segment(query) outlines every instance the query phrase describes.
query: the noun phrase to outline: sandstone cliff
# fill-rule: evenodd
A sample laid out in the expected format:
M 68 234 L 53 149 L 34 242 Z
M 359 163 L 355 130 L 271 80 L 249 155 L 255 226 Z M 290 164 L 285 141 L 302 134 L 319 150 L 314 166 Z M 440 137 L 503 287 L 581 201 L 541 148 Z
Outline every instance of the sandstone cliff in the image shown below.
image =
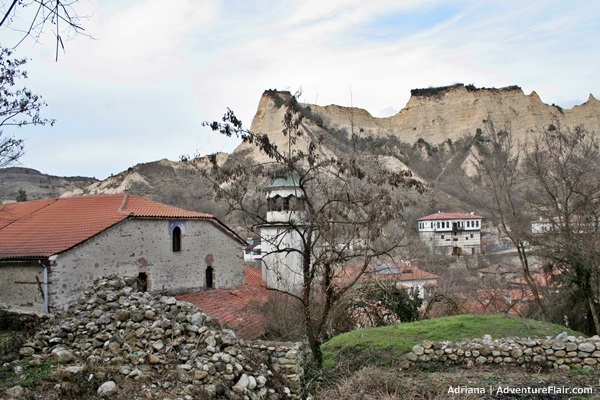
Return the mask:
M 313 115 L 317 115 L 330 128 L 356 133 L 362 128 L 363 134 L 383 137 L 394 136 L 403 142 L 413 144 L 421 138 L 432 144 L 441 144 L 449 139 L 454 141 L 466 136 L 473 136 L 478 128 L 484 128 L 485 120 L 491 119 L 500 128 L 510 128 L 513 133 L 519 137 L 525 137 L 546 128 L 551 124 L 572 127 L 581 124 L 591 131 L 600 131 L 600 101 L 590 94 L 588 101 L 571 109 L 564 109 L 558 106 L 544 104 L 535 91 L 527 95 L 517 86 L 496 89 L 479 88 L 459 84 L 441 88 L 415 89 L 405 107 L 395 115 L 387 118 L 376 118 L 363 109 L 333 105 L 325 106 L 307 105 Z M 271 93 L 265 92 L 262 97 L 251 127 L 251 131 L 272 134 L 279 134 L 281 130 L 282 111 L 272 99 Z M 283 98 L 290 95 L 286 92 L 280 92 Z

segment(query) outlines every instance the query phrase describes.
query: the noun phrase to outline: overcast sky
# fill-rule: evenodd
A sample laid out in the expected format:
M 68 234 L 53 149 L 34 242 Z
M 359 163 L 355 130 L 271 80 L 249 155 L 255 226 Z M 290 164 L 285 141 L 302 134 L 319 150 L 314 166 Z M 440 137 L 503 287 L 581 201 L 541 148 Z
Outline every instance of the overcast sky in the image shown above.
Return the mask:
M 42 43 L 24 41 L 14 55 L 29 57 L 27 86 L 47 101 L 44 116 L 58 120 L 54 126 L 7 130 L 3 133 L 26 139 L 26 152 L 21 165 L 59 176 L 91 176 L 102 179 L 136 164 L 167 158 L 175 161 L 183 154 L 207 154 L 217 151 L 231 152 L 238 144 L 236 140 L 222 138 L 200 125 L 203 121 L 219 119 L 229 106 L 249 127 L 264 89 L 302 90 L 304 102 L 322 105 L 334 104 L 364 108 L 375 116 L 389 116 L 404 108 L 412 89 L 463 83 L 483 87 L 521 86 L 527 95 L 535 90 L 544 102 L 567 108 L 586 102 L 590 93 L 600 97 L 600 2 L 588 0 L 555 1 L 415 0 L 221 0 L 78 0 L 78 13 L 89 18 L 81 21 L 92 39 L 80 35 L 66 42 L 58 62 L 54 62 L 54 43 L 50 36 L 42 37 Z M 15 43 L 14 32 L 0 29 L 0 43 L 7 47 Z

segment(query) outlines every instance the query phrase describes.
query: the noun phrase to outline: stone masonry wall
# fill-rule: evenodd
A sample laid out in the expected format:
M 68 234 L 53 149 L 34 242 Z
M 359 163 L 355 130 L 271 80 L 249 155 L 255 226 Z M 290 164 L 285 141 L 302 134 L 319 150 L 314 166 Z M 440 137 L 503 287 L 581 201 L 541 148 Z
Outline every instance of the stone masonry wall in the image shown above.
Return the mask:
M 530 367 L 541 367 L 551 369 L 567 370 L 572 369 L 600 369 L 600 336 L 594 336 L 589 338 L 570 336 L 565 332 L 553 338 L 537 339 L 508 338 L 492 340 L 491 336 L 486 335 L 482 338 L 461 341 L 456 343 L 450 342 L 434 342 L 426 341 L 414 346 L 411 352 L 406 355 L 406 360 L 417 366 L 427 363 L 439 363 L 447 365 L 460 365 L 469 368 L 488 365 Z
M 124 221 L 109 229 L 80 245 L 60 255 L 50 269 L 50 311 L 61 310 L 67 304 L 77 299 L 98 278 L 115 274 L 123 276 L 136 276 L 140 273 L 147 273 L 148 291 L 175 294 L 186 293 L 205 289 L 206 261 L 212 257 L 213 275 L 213 284 L 215 288 L 241 285 L 244 281 L 242 244 L 226 233 L 210 220 L 194 220 L 178 221 L 182 230 L 181 252 L 172 252 L 172 238 L 169 232 L 169 220 L 132 219 Z
M 302 390 L 304 352 L 302 343 L 246 342 L 236 338 L 232 331 L 220 328 L 216 322 L 189 303 L 171 297 L 135 291 L 135 278 L 112 277 L 98 279 L 93 288 L 85 292 L 85 296 L 50 323 L 43 324 L 31 340 L 21 346 L 19 354 L 33 365 L 49 360 L 56 368 L 55 375 L 60 377 L 76 374 L 93 375 L 99 382 L 109 380 L 117 386 L 127 380 L 150 382 L 155 389 L 155 395 L 166 396 L 186 394 L 192 399 L 199 389 L 209 398 L 250 399 L 266 399 L 299 398 Z

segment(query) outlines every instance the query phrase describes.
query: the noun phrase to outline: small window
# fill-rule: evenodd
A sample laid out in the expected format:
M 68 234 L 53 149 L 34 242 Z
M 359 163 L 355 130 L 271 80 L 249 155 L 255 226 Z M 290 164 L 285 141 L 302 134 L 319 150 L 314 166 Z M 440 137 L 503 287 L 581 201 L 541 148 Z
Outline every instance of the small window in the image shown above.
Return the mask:
M 441 235 L 441 239 L 444 239 L 445 237 L 445 235 Z
M 213 289 L 213 273 L 214 271 L 212 266 L 207 266 L 207 267 L 205 271 L 205 275 L 206 281 L 205 281 L 207 290 L 208 289 Z
M 282 211 L 289 211 L 290 209 L 290 197 L 292 196 L 288 196 L 288 197 L 283 198 L 282 207 Z
M 139 292 L 146 292 L 148 289 L 148 277 L 146 273 L 142 272 L 138 274 L 137 281 L 137 288 Z
M 176 227 L 173 229 L 172 238 L 172 251 L 175 252 L 180 252 L 181 250 L 181 231 L 180 227 Z

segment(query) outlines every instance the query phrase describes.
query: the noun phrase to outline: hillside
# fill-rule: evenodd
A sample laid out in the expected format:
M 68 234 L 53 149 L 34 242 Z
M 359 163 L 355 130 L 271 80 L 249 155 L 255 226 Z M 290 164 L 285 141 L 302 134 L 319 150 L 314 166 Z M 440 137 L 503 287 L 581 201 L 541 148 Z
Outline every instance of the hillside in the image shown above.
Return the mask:
M 59 197 L 66 192 L 85 188 L 99 181 L 95 178 L 81 177 L 60 177 L 44 174 L 39 171 L 33 169 L 20 167 L 9 167 L 0 169 L 0 201 L 5 200 L 14 201 L 16 196 L 20 189 L 26 190 L 28 200 L 33 200 L 47 198 Z
M 477 88 L 472 85 L 457 84 L 452 86 L 411 90 L 411 97 L 405 107 L 395 115 L 385 118 L 376 118 L 363 109 L 333 105 L 323 106 L 303 104 L 305 137 L 321 141 L 318 151 L 325 157 L 355 152 L 363 165 L 376 162 L 395 170 L 409 169 L 417 176 L 431 184 L 432 191 L 423 197 L 408 199 L 408 219 L 413 213 L 422 214 L 441 209 L 469 210 L 470 206 L 461 197 L 456 182 L 465 171 L 474 175 L 469 159 L 478 130 L 485 130 L 487 121 L 492 121 L 498 129 L 510 129 L 516 139 L 522 143 L 553 125 L 571 127 L 583 124 L 589 131 L 600 132 L 600 102 L 591 93 L 587 102 L 569 109 L 543 103 L 535 91 L 527 95 L 517 86 L 502 88 Z M 48 177 L 36 171 L 19 168 L 0 169 L 0 199 L 13 199 L 20 187 L 26 190 L 30 199 L 48 197 L 111 193 L 126 191 L 180 207 L 212 213 L 221 218 L 227 210 L 214 200 L 211 184 L 198 173 L 210 165 L 204 158 L 191 163 L 163 160 L 140 164 L 98 183 L 90 178 L 62 178 Z M 281 148 L 286 148 L 288 139 L 282 133 L 282 125 L 285 109 L 281 106 L 290 93 L 267 89 L 260 99 L 250 130 L 266 134 Z M 219 162 L 261 162 L 266 160 L 252 145 L 240 144 L 231 155 L 219 154 Z M 306 147 L 307 139 L 296 147 L 302 149 Z

